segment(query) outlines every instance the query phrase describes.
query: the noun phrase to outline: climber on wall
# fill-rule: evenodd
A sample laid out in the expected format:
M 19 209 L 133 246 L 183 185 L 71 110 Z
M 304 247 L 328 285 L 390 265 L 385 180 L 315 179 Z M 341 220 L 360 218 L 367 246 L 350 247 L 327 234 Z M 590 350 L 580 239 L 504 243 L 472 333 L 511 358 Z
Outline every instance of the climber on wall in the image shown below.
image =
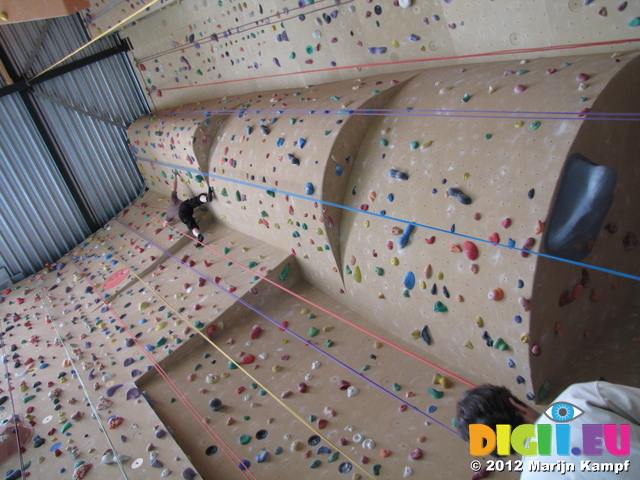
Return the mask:
M 192 234 L 196 237 L 198 242 L 197 247 L 201 249 L 204 237 L 200 231 L 199 227 L 193 215 L 196 208 L 207 202 L 211 202 L 214 197 L 213 189 L 210 187 L 207 193 L 200 194 L 194 197 L 184 201 L 180 201 L 177 194 L 177 189 L 179 172 L 175 171 L 173 187 L 170 201 L 164 222 L 164 226 L 169 226 L 169 222 L 177 217 L 188 227 Z

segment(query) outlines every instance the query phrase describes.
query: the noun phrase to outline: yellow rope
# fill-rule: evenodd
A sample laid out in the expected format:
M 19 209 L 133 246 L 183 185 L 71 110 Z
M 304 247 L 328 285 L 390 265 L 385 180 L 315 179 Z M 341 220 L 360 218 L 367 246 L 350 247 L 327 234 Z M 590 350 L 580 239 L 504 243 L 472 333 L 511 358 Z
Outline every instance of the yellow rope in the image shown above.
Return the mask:
M 144 10 L 149 8 L 160 0 L 152 0 L 150 4 L 141 8 L 101 34 L 91 40 L 82 46 L 55 63 L 36 75 L 29 79 L 29 81 L 33 80 L 38 77 L 57 66 L 74 55 L 100 39 L 108 35 L 117 29 L 122 25 L 129 22 L 130 20 Z
M 352 459 L 321 434 L 312 427 L 302 418 L 273 393 L 254 377 L 244 368 L 240 364 L 234 360 L 209 338 L 199 329 L 195 327 L 192 323 L 183 316 L 170 304 L 149 285 L 145 282 L 114 253 L 102 245 L 100 246 L 119 262 L 150 291 L 178 316 L 178 317 L 189 325 L 201 336 L 248 377 L 255 383 L 261 387 L 264 391 L 272 397 L 293 416 L 323 440 L 334 447 L 337 451 L 358 468 L 367 476 L 371 479 L 375 480 L 374 476 L 368 472 L 360 465 Z

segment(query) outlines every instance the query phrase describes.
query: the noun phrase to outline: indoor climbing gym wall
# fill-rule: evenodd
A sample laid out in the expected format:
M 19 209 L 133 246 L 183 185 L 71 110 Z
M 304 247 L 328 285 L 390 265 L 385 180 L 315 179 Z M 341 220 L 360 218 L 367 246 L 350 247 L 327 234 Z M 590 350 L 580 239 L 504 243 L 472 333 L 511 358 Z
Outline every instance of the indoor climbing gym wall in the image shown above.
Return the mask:
M 0 381 L 0 460 L 8 478 L 40 478 L 325 479 L 471 478 L 469 446 L 458 437 L 454 420 L 456 402 L 466 389 L 487 382 L 506 386 L 540 412 L 568 384 L 602 378 L 639 387 L 640 303 L 638 128 L 640 60 L 637 50 L 640 1 L 459 1 L 289 0 L 276 2 L 213 0 L 92 1 L 82 14 L 93 37 L 115 30 L 131 44 L 130 58 L 153 111 L 127 128 L 130 150 L 147 187 L 130 205 L 71 252 L 24 281 L 0 292 L 3 377 Z M 174 181 L 180 201 L 213 190 L 213 199 L 194 211 L 205 240 L 200 244 L 179 220 L 165 221 Z M 490 477 L 517 478 L 517 473 L 499 472 Z

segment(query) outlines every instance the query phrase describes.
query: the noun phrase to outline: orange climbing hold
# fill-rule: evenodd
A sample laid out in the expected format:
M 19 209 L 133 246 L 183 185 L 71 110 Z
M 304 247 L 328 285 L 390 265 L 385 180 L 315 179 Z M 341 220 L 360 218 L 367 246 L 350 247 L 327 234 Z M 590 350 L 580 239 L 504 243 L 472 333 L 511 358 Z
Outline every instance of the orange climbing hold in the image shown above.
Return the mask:
M 493 289 L 489 291 L 488 298 L 491 300 L 495 301 L 499 301 L 503 299 L 504 297 L 504 293 L 502 289 L 498 287 Z

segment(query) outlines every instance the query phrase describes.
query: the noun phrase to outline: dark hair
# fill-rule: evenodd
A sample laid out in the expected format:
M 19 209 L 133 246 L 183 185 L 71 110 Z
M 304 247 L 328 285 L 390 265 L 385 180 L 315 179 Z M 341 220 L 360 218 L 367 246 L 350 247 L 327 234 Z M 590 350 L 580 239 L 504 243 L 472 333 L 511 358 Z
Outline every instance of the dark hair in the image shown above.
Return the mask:
M 464 440 L 469 440 L 469 424 L 484 424 L 495 430 L 496 424 L 509 424 L 514 428 L 522 424 L 524 420 L 520 412 L 509 402 L 512 397 L 517 403 L 522 404 L 507 388 L 500 386 L 485 384 L 464 392 L 457 404 L 456 415 L 457 429 Z

